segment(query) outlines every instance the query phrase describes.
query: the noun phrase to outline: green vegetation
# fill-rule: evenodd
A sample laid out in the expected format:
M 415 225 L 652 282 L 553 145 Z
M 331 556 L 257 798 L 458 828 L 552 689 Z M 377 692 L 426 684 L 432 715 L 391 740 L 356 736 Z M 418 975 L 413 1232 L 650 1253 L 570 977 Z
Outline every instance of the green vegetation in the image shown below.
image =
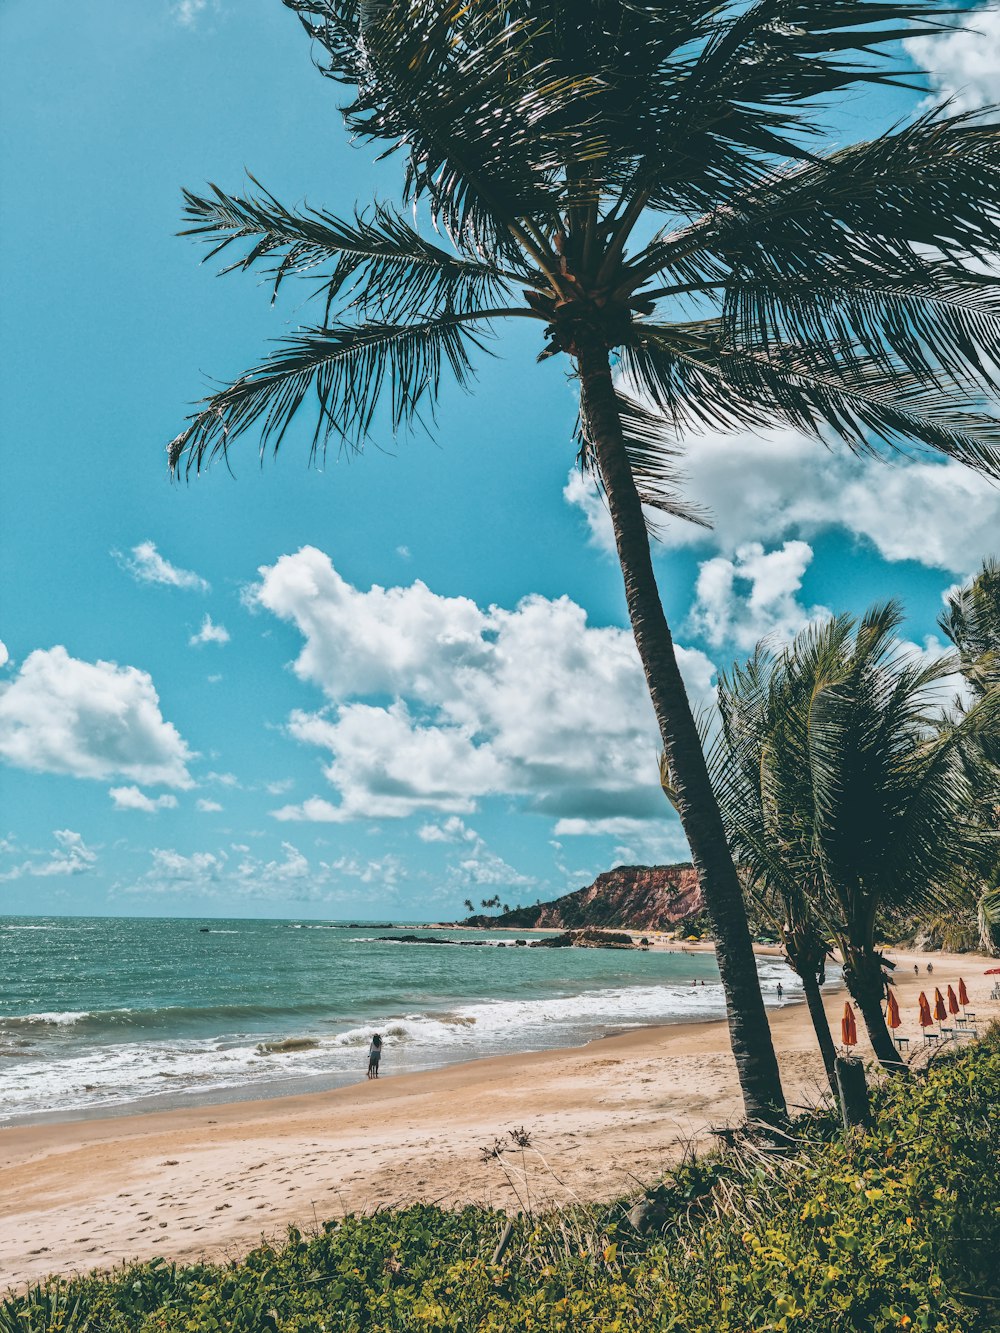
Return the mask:
M 719 680 L 720 735 L 711 755 L 713 781 L 734 855 L 758 901 L 772 905 L 791 962 L 803 978 L 828 1072 L 832 1072 L 833 1048 L 815 981 L 834 942 L 843 960 L 845 981 L 863 1016 L 876 1055 L 887 1068 L 899 1068 L 899 1058 L 883 1017 L 884 963 L 876 942 L 880 914 L 941 907 L 955 900 L 958 878 L 996 855 L 995 832 L 982 818 L 976 775 L 985 767 L 984 750 L 1000 732 L 1000 690 L 989 689 L 960 715 L 943 723 L 935 709 L 940 693 L 958 664 L 951 654 L 924 663 L 899 643 L 902 609 L 893 602 L 870 609 L 859 621 L 845 615 L 808 627 L 780 654 L 761 643 L 751 658 Z
M 958 653 L 959 665 L 974 708 L 1000 689 L 1000 561 L 988 558 L 972 581 L 951 593 L 939 624 Z M 1000 953 L 1000 857 L 995 842 L 992 851 L 977 864 L 968 868 L 967 885 L 977 894 L 977 925 L 981 947 L 992 953 Z M 1000 738 L 995 734 L 986 738 L 967 758 L 981 821 L 993 830 L 995 838 L 1000 834 Z M 957 710 L 961 716 L 968 712 L 968 707 L 958 700 Z
M 491 1261 L 506 1218 L 478 1207 L 449 1212 L 425 1206 L 326 1223 L 312 1238 L 292 1230 L 281 1247 L 262 1246 L 237 1264 L 175 1267 L 158 1260 L 100 1276 L 49 1283 L 0 1307 L 0 1333 L 365 1333 L 450 1330 L 454 1333 L 645 1333 L 669 1329 L 679 1333 L 886 1333 L 890 1330 L 983 1333 L 996 1329 L 1000 1295 L 1000 1187 L 995 1168 L 1000 1155 L 1000 1028 L 992 1028 L 981 1041 L 909 1080 L 890 1080 L 875 1091 L 876 1127 L 870 1134 L 843 1133 L 830 1117 L 799 1121 L 794 1149 L 778 1156 L 748 1144 L 686 1164 L 657 1193 L 668 1219 L 662 1232 L 639 1236 L 626 1219 L 627 1203 L 519 1218 L 501 1263 Z

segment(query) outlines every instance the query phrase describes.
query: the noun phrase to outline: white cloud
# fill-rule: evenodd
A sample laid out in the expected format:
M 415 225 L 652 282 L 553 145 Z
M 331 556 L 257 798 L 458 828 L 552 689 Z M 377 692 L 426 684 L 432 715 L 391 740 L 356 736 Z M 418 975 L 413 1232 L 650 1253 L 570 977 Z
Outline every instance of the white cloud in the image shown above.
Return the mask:
M 187 885 L 194 883 L 201 884 L 214 882 L 220 879 L 228 858 L 225 853 L 196 852 L 190 855 L 185 855 L 173 849 L 154 848 L 151 852 L 152 865 L 148 878 L 154 881 L 174 882 Z
M 223 806 L 219 803 L 213 800 L 199 798 L 196 803 L 196 807 L 199 812 L 206 813 L 214 813 L 223 811 Z
M 944 35 L 912 38 L 903 43 L 907 51 L 919 68 L 927 71 L 937 101 L 951 100 L 953 111 L 973 111 L 1000 104 L 1000 11 L 994 8 L 980 8 L 967 11 L 951 32 Z
M 472 829 L 468 828 L 462 819 L 457 816 L 452 816 L 439 823 L 428 823 L 421 826 L 417 832 L 418 839 L 428 843 L 447 843 L 451 844 L 476 841 L 478 835 Z
M 152 799 L 135 785 L 110 788 L 109 794 L 116 810 L 136 810 L 152 814 L 162 809 L 177 808 L 177 797 L 168 793 Z
M 262 570 L 262 582 L 250 592 L 250 601 L 295 624 L 306 639 L 294 672 L 323 689 L 332 705 L 319 713 L 295 712 L 289 730 L 298 740 L 327 749 L 333 758 L 324 772 L 338 794 L 337 803 L 318 797 L 273 812 L 278 819 L 336 822 L 357 818 L 399 817 L 430 810 L 456 815 L 472 813 L 481 797 L 498 794 L 522 797 L 534 808 L 551 814 L 602 817 L 661 813 L 662 800 L 657 783 L 657 729 L 632 638 L 626 630 L 588 626 L 586 612 L 568 598 L 525 597 L 513 611 L 494 606 L 484 611 L 467 599 L 437 596 L 419 581 L 406 588 L 359 590 L 344 582 L 323 552 L 308 547 Z M 677 653 L 696 706 L 711 695 L 714 667 L 701 652 L 680 648 Z M 372 695 L 389 695 L 389 704 L 363 701 Z
M 132 548 L 129 556 L 117 551 L 111 552 L 121 567 L 129 573 L 137 582 L 169 586 L 190 590 L 208 592 L 210 588 L 208 582 L 195 572 L 175 567 L 161 555 L 153 541 L 145 541 Z
M 0 667 L 5 666 L 9 660 L 9 652 L 3 641 L 0 641 Z
M 45 853 L 34 853 L 32 857 L 0 874 L 0 880 L 8 881 L 26 877 L 42 877 L 73 876 L 91 871 L 97 860 L 97 853 L 86 845 L 80 833 L 67 829 L 53 831 L 56 847 Z
M 189 645 L 194 646 L 211 643 L 223 645 L 230 641 L 230 634 L 223 625 L 214 623 L 207 612 L 203 618 L 201 629 L 189 639 Z
M 767 553 L 759 542 L 748 543 L 738 548 L 732 560 L 720 555 L 702 563 L 699 568 L 695 599 L 690 615 L 690 626 L 714 647 L 731 644 L 744 651 L 750 651 L 761 637 L 771 635 L 786 640 L 791 638 L 809 622 L 830 614 L 825 608 L 816 606 L 806 609 L 797 599 L 803 576 L 813 557 L 811 546 L 801 541 L 788 541 L 780 548 Z
M 411 559 L 412 554 L 410 548 L 404 544 L 396 547 L 396 552 L 402 559 L 407 560 Z
M 556 837 L 571 837 L 594 836 L 611 837 L 617 840 L 612 859 L 614 864 L 663 864 L 689 860 L 690 852 L 679 822 L 669 815 L 665 797 L 659 820 L 641 820 L 629 818 L 618 818 L 598 820 L 566 819 L 559 821 L 554 830 Z
M 404 865 L 394 854 L 363 861 L 345 855 L 333 861 L 312 861 L 292 842 L 282 842 L 279 855 L 268 858 L 252 854 L 247 844 L 230 844 L 236 858 L 224 850 L 184 853 L 172 848 L 153 848 L 148 870 L 132 883 L 115 885 L 113 896 L 182 894 L 202 899 L 218 898 L 327 903 L 355 899 L 357 890 L 348 883 L 354 881 L 391 891 L 407 876 Z
M 210 0 L 175 0 L 172 9 L 173 15 L 180 26 L 190 28 L 195 27 L 199 18 L 208 6 Z
M 186 788 L 193 784 L 186 767 L 193 755 L 173 725 L 164 720 L 151 676 L 136 668 L 103 661 L 90 663 L 71 657 L 63 646 L 35 651 L 28 656 L 14 680 L 0 688 L 0 756 L 18 768 L 103 780 L 120 776 L 138 783 Z
M 715 526 L 710 530 L 657 515 L 657 529 L 666 548 L 707 546 L 729 555 L 751 540 L 774 546 L 790 537 L 806 538 L 834 528 L 871 543 L 887 561 L 910 560 L 963 575 L 981 553 L 994 548 L 1000 524 L 1000 488 L 956 461 L 936 461 L 926 457 L 885 463 L 873 458 L 857 458 L 836 441 L 829 449 L 787 427 L 754 433 L 690 433 L 685 436 L 685 498 L 709 511 Z M 594 543 L 613 553 L 614 545 L 609 516 L 592 483 L 574 470 L 567 481 L 563 497 L 582 511 Z

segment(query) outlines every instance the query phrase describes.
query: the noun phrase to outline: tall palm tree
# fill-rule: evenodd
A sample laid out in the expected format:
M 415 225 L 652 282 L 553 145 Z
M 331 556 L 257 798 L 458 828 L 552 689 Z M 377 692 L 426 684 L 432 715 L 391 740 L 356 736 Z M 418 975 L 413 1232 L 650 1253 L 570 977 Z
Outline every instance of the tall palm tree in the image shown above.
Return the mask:
M 940 626 L 957 651 L 960 669 L 972 700 L 980 702 L 991 692 L 1000 692 L 1000 561 L 987 557 L 974 579 L 951 593 L 939 621 Z M 967 756 L 982 822 L 1000 838 L 1000 740 L 986 736 Z M 989 953 L 1000 954 L 1000 850 L 996 843 L 986 848 L 987 854 L 978 871 L 978 920 L 981 944 Z M 959 712 L 966 711 L 959 703 Z
M 827 956 L 832 952 L 831 933 L 816 911 L 822 893 L 817 864 L 810 868 L 801 857 L 787 856 L 789 837 L 802 837 L 809 824 L 808 805 L 811 793 L 782 753 L 784 728 L 803 706 L 803 678 L 781 668 L 762 644 L 748 661 L 721 678 L 718 693 L 718 727 L 707 751 L 711 776 L 733 854 L 751 902 L 779 934 L 788 963 L 799 976 L 832 1093 L 838 1095 L 835 1070 L 836 1050 L 822 999 L 821 988 Z
M 722 721 L 717 786 L 737 858 L 757 881 L 784 897 L 798 891 L 797 905 L 811 908 L 817 936 L 835 939 L 843 960 L 845 979 L 863 1017 L 877 1057 L 889 1069 L 900 1065 L 882 1013 L 885 977 L 875 932 L 882 910 L 912 911 L 945 900 L 956 870 L 979 855 L 984 836 L 973 801 L 964 748 L 985 734 L 997 735 L 998 700 L 986 698 L 954 725 L 941 729 L 934 714 L 935 700 L 957 662 L 950 656 L 922 663 L 903 651 L 896 636 L 903 614 L 895 603 L 871 609 L 857 624 L 846 615 L 806 629 L 779 657 L 760 647 L 750 662 L 722 679 L 719 692 Z
M 781 1116 L 784 1103 L 737 880 L 655 582 L 642 504 L 673 514 L 686 512 L 676 495 L 674 438 L 687 425 L 745 428 L 782 421 L 818 435 L 830 431 L 858 451 L 921 445 L 991 473 L 1000 470 L 1000 426 L 977 401 L 980 389 L 997 389 L 977 348 L 1000 331 L 998 292 L 965 263 L 1000 243 L 1000 128 L 967 116 L 926 115 L 878 140 L 824 153 L 821 103 L 853 85 L 896 85 L 909 77 L 872 53 L 906 34 L 935 32 L 935 5 L 919 0 L 732 0 L 287 0 L 320 50 L 324 74 L 352 91 L 344 115 L 351 134 L 401 156 L 407 216 L 383 202 L 351 217 L 283 205 L 263 189 L 187 195 L 188 231 L 220 249 L 246 242 L 233 268 L 270 264 L 276 288 L 291 273 L 312 275 L 320 302 L 317 322 L 283 339 L 265 361 L 204 401 L 168 452 L 173 469 L 198 469 L 250 428 L 276 449 L 299 408 L 315 404 L 314 452 L 333 439 L 358 446 L 375 428 L 395 431 L 432 412 L 443 375 L 467 386 L 485 337 L 502 318 L 536 320 L 542 327 L 541 356 L 564 355 L 580 382 L 581 459 L 602 485 L 614 527 L 630 619 L 714 929 L 746 1111 L 751 1119 Z

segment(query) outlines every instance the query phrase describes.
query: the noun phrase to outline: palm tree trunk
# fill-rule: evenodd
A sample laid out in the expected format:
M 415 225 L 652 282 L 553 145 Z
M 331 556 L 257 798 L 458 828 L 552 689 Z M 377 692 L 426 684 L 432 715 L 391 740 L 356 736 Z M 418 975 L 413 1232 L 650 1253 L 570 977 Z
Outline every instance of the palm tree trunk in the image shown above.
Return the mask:
M 810 1017 L 818 1043 L 829 1083 L 836 1103 L 838 1092 L 835 1067 L 836 1049 L 826 1013 L 816 971 L 807 970 L 800 975 Z
M 904 1072 L 906 1067 L 899 1054 L 888 1028 L 882 1009 L 884 986 L 881 963 L 878 958 L 848 950 L 844 955 L 844 980 L 861 1013 L 875 1055 L 881 1065 L 888 1071 L 894 1073 Z
M 727 1002 L 730 1035 L 748 1120 L 775 1123 L 787 1115 L 780 1077 L 760 988 L 740 883 L 736 874 L 693 717 L 655 581 L 642 508 L 627 457 L 606 346 L 597 339 L 578 342 L 575 351 L 581 385 L 581 408 L 588 441 L 596 459 L 610 507 L 631 624 L 677 795 L 677 806 L 715 934 L 717 958 Z

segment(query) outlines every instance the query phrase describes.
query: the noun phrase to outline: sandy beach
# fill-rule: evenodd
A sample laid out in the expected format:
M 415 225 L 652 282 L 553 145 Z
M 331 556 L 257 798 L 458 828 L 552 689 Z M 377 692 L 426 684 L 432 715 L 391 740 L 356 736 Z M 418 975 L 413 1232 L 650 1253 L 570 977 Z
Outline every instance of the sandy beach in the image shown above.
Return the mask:
M 29 1125 L 0 1131 L 0 1290 L 46 1275 L 109 1266 L 134 1258 L 238 1257 L 265 1237 L 280 1237 L 289 1222 L 306 1229 L 343 1212 L 423 1201 L 451 1205 L 474 1201 L 504 1207 L 612 1198 L 653 1180 L 691 1145 L 708 1142 L 711 1130 L 739 1120 L 741 1105 L 724 1023 L 704 1023 L 638 1029 L 572 1049 L 480 1060 L 393 1078 L 390 1064 L 382 1079 L 331 1092 L 67 1123 Z M 989 996 L 994 978 L 983 976 L 992 961 L 975 955 L 910 954 L 893 950 L 903 1026 L 914 1062 L 926 1059 L 917 1021 L 917 992 L 965 979 L 980 1030 L 1000 1008 Z M 825 1081 L 804 1004 L 770 1011 L 788 1101 L 798 1108 L 813 1105 L 824 1095 Z M 482 1150 L 517 1125 L 533 1137 L 522 1164 L 520 1151 L 485 1161 Z M 826 1007 L 837 1038 L 844 991 L 829 990 Z M 871 1055 L 862 1031 L 859 1053 Z

